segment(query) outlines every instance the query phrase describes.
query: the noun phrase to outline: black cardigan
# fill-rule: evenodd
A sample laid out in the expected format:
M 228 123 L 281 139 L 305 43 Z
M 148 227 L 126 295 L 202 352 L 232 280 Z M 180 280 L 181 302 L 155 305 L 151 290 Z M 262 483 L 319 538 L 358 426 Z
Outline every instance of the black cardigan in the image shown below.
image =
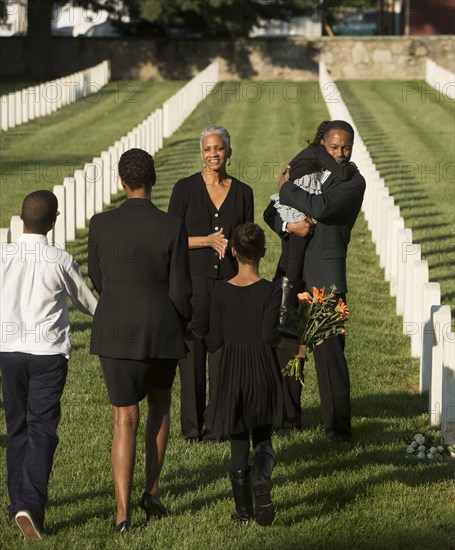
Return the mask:
M 253 192 L 250 187 L 233 177 L 231 186 L 226 197 L 218 211 L 210 198 L 204 181 L 200 172 L 176 182 L 169 201 L 168 213 L 179 217 L 185 222 L 188 236 L 203 236 L 213 233 L 222 228 L 226 238 L 230 240 L 236 227 L 241 224 L 254 221 L 254 207 Z M 190 249 L 190 268 L 192 274 L 214 279 L 223 279 L 233 277 L 237 272 L 236 262 L 229 252 L 221 261 L 217 253 L 210 247 Z

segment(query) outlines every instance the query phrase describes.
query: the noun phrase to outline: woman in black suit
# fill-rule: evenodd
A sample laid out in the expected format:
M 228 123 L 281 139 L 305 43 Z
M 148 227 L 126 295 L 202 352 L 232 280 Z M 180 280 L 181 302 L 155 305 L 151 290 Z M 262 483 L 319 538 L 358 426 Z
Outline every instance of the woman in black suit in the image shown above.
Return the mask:
M 208 333 L 208 324 L 211 290 L 216 281 L 232 278 L 237 272 L 236 260 L 231 255 L 229 242 L 236 227 L 241 224 L 254 221 L 254 205 L 252 188 L 226 173 L 226 167 L 230 162 L 232 152 L 229 133 L 222 126 L 209 126 L 203 130 L 200 136 L 200 152 L 203 163 L 203 170 L 179 181 L 175 185 L 171 195 L 168 211 L 184 220 L 189 235 L 190 265 L 193 288 L 193 321 L 195 334 L 204 335 Z M 186 358 L 179 360 L 181 387 L 181 427 L 183 437 L 190 442 L 201 441 L 203 437 L 204 411 L 206 407 L 206 369 L 207 349 L 202 340 L 195 338 L 193 342 L 188 342 L 189 351 Z M 217 354 L 209 354 L 209 398 L 212 403 L 217 382 Z M 206 433 L 203 439 L 213 439 L 212 434 Z
M 141 149 L 131 149 L 122 155 L 119 162 L 119 174 L 127 199 L 119 208 L 98 214 L 91 219 L 89 234 L 89 275 L 100 297 L 93 323 L 90 352 L 99 356 L 113 412 L 114 428 L 112 447 L 112 462 L 117 508 L 116 531 L 123 532 L 129 528 L 129 506 L 135 461 L 136 437 L 139 421 L 139 402 L 146 396 L 148 401 L 148 414 L 146 430 L 146 485 L 140 504 L 148 516 L 163 516 L 167 513 L 158 496 L 158 481 L 165 454 L 169 434 L 171 391 L 178 359 L 185 356 L 184 332 L 191 315 L 191 284 L 188 253 L 188 236 L 184 225 L 180 219 L 159 210 L 151 201 L 151 189 L 156 179 L 153 158 Z

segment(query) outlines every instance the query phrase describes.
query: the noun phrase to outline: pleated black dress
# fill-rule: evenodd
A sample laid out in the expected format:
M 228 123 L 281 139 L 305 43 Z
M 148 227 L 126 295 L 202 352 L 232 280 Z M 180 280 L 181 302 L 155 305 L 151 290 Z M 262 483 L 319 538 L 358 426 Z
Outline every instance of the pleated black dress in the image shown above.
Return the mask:
M 209 334 L 205 340 L 211 353 L 222 347 L 222 354 L 219 365 L 219 378 L 214 407 L 207 410 L 205 417 L 206 424 L 209 430 L 219 436 L 240 433 L 266 424 L 281 425 L 283 410 L 283 401 L 281 385 L 281 376 L 275 352 L 271 346 L 281 338 L 278 332 L 279 310 L 281 299 L 281 288 L 269 281 L 262 279 L 248 286 L 236 286 L 228 282 L 221 282 L 215 286 L 212 292 Z

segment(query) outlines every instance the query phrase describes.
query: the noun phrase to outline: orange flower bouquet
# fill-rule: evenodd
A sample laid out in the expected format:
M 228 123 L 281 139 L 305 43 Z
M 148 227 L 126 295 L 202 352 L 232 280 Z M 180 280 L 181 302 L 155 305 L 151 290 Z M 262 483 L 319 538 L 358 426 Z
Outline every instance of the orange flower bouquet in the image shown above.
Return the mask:
M 349 328 L 347 321 L 349 310 L 341 298 L 337 298 L 336 288 L 333 284 L 329 294 L 325 294 L 325 288 L 319 289 L 313 286 L 312 293 L 304 292 L 297 295 L 298 303 L 296 307 L 287 304 L 288 314 L 288 319 L 296 324 L 299 336 L 298 343 L 307 345 L 309 353 L 316 346 L 331 337 L 342 334 Z M 282 374 L 288 376 L 293 376 L 303 384 L 302 367 L 301 358 L 292 358 L 284 368 Z

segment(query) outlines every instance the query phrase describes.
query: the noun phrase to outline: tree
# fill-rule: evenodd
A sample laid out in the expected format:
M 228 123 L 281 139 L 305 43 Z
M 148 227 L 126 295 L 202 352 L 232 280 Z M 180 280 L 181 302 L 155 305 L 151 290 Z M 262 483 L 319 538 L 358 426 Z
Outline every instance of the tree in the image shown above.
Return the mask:
M 128 11 L 128 4 L 135 4 L 135 0 L 121 2 L 121 0 L 106 0 L 102 1 L 88 0 L 53 0 L 27 0 L 27 22 L 28 26 L 26 44 L 26 60 L 25 67 L 28 78 L 39 80 L 53 77 L 52 56 L 52 27 L 53 8 L 61 5 L 70 3 L 75 6 L 79 6 L 96 11 L 100 9 L 110 11 L 114 17 L 119 17 Z M 12 3 L 11 0 L 0 0 L 0 19 L 4 19 L 7 13 L 7 5 Z
M 287 21 L 293 18 L 309 13 L 313 13 L 319 4 L 319 0 L 175 0 L 171 2 L 164 0 L 150 2 L 146 0 L 136 0 L 135 4 L 143 18 L 158 22 L 166 28 L 178 28 L 197 32 L 207 36 L 247 36 L 252 27 L 260 24 L 261 20 L 277 19 Z
M 260 25 L 261 20 L 277 19 L 285 21 L 312 12 L 320 6 L 320 0 L 146 0 L 27 0 L 28 31 L 26 50 L 26 69 L 28 78 L 43 79 L 53 77 L 52 60 L 52 21 L 53 7 L 70 3 L 87 9 L 109 11 L 112 18 L 117 19 L 124 15 L 129 15 L 132 19 L 142 17 L 160 24 L 165 28 L 179 28 L 200 33 L 206 36 L 247 36 L 253 25 Z M 0 0 L 0 18 L 5 6 L 10 0 Z M 349 0 L 325 0 L 330 3 L 347 4 Z M 351 3 L 364 3 L 371 0 L 350 0 Z

